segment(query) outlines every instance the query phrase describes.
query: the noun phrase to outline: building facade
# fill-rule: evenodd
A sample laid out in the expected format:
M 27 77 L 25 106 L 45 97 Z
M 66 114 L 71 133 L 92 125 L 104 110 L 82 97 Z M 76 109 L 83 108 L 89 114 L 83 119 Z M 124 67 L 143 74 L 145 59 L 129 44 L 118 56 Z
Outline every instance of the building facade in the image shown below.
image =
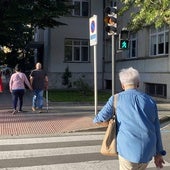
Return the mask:
M 45 68 L 48 72 L 50 83 L 50 88 L 66 88 L 62 83 L 63 82 L 62 77 L 64 72 L 68 68 L 72 75 L 70 79 L 73 89 L 74 87 L 74 82 L 81 78 L 87 83 L 88 83 L 91 88 L 94 84 L 94 66 L 93 47 L 90 47 L 89 42 L 89 18 L 96 13 L 99 19 L 98 22 L 99 29 L 98 36 L 97 54 L 98 76 L 98 88 L 102 88 L 101 76 L 102 68 L 103 60 L 102 62 L 103 54 L 103 33 L 102 29 L 103 25 L 103 20 L 99 18 L 103 18 L 103 3 L 98 3 L 98 0 L 91 0 L 93 1 L 85 0 L 73 0 L 72 2 L 76 7 L 69 16 L 62 17 L 58 19 L 60 21 L 66 24 L 53 29 L 48 28 L 44 30 L 37 30 L 35 34 L 35 41 L 39 41 L 44 43 L 44 49 L 43 64 Z
M 114 67 L 112 65 L 112 40 L 111 36 L 108 36 L 104 28 L 105 27 L 104 20 L 105 15 L 103 11 L 106 7 L 115 5 L 114 1 L 108 0 L 98 1 L 100 0 L 72 0 L 72 2 L 76 7 L 69 16 L 59 18 L 59 21 L 68 24 L 66 25 L 57 27 L 52 29 L 48 28 L 44 30 L 37 30 L 35 36 L 35 41 L 43 42 L 44 46 L 43 61 L 44 68 L 47 70 L 50 82 L 49 87 L 52 88 L 66 88 L 63 84 L 63 74 L 67 68 L 68 68 L 72 75 L 70 79 L 72 87 L 74 89 L 74 82 L 81 78 L 92 88 L 94 87 L 94 48 L 89 45 L 89 18 L 95 14 L 98 18 L 97 23 L 98 34 L 97 55 L 97 81 L 98 89 L 112 89 L 112 69 L 115 69 L 114 81 L 115 92 L 121 91 L 121 87 L 117 75 L 120 69 L 128 67 L 133 67 L 139 70 L 141 77 L 140 87 L 142 91 L 146 92 L 151 95 L 154 96 L 166 98 L 170 98 L 170 44 L 169 46 L 170 38 L 169 33 L 170 27 L 166 25 L 158 30 L 153 27 L 147 27 L 135 33 L 130 33 L 129 46 L 128 50 L 120 50 L 118 44 L 119 40 L 119 36 L 115 36 L 115 44 Z M 128 14 L 118 18 L 118 35 L 121 29 L 125 27 L 128 19 Z
M 140 86 L 142 90 L 153 96 L 161 97 L 166 98 L 170 98 L 170 59 L 169 50 L 170 52 L 169 43 L 169 30 L 170 30 L 168 26 L 165 26 L 160 29 L 156 29 L 152 27 L 148 27 L 134 34 L 131 34 L 130 39 L 130 44 L 129 49 L 118 54 L 117 53 L 116 67 L 117 71 L 122 68 L 125 67 L 131 67 L 131 66 L 139 70 L 139 71 L 141 75 L 141 79 Z

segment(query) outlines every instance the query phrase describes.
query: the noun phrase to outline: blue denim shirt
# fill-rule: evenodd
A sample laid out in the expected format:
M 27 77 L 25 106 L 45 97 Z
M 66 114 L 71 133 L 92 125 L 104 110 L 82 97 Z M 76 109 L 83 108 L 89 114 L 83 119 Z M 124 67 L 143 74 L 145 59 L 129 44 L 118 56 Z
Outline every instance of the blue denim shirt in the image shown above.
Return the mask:
M 117 121 L 117 146 L 118 154 L 131 162 L 138 163 L 146 163 L 150 161 L 154 155 L 162 152 L 163 150 L 161 135 L 160 131 L 160 127 L 157 109 L 156 103 L 149 96 L 144 93 L 140 92 L 135 89 L 131 89 L 122 92 L 118 94 L 117 105 L 116 109 Z M 95 117 L 93 121 L 95 123 L 108 121 L 112 117 L 113 109 L 113 103 L 115 97 L 111 96 L 105 105 L 101 110 Z

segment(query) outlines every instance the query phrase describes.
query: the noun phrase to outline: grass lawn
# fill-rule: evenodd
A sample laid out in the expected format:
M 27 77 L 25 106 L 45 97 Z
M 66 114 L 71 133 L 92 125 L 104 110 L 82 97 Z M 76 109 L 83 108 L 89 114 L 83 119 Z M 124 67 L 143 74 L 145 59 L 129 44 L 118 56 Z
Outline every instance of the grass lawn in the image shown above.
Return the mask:
M 94 103 L 94 92 L 91 92 L 86 95 L 82 94 L 82 92 L 75 90 L 49 90 L 49 101 L 54 102 L 87 102 Z M 111 95 L 111 91 L 98 91 L 98 102 L 106 102 Z

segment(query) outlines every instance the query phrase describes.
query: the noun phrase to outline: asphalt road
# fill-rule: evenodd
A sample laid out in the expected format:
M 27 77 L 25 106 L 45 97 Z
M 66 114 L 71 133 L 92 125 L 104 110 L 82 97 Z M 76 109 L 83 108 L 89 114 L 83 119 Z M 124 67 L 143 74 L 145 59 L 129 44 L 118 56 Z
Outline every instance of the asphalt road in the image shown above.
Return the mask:
M 118 170 L 119 164 L 117 157 L 110 157 L 104 156 L 100 154 L 100 149 L 102 140 L 104 133 L 103 131 L 95 131 L 93 132 L 76 132 L 57 135 L 25 136 L 21 136 L 9 137 L 0 139 L 0 170 L 62 170 L 77 170 L 81 169 L 92 170 Z M 161 132 L 163 141 L 167 154 L 164 158 L 165 160 L 165 165 L 163 170 L 169 170 L 170 168 L 169 148 L 170 128 L 170 122 L 162 125 Z M 157 170 L 152 160 L 148 166 L 147 170 Z

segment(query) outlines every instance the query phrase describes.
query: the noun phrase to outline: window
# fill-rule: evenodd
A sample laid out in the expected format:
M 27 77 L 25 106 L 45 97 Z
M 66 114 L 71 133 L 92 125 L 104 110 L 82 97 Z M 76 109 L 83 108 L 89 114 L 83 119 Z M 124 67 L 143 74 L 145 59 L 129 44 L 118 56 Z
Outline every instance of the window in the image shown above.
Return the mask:
M 129 54 L 130 52 L 129 57 L 132 58 L 137 57 L 137 41 L 136 34 L 132 34 L 130 35 L 129 48 Z
M 70 39 L 66 39 L 65 42 L 65 62 L 89 62 L 89 42 L 88 40 L 84 40 Z
M 152 96 L 161 97 L 166 97 L 167 94 L 166 89 L 166 85 L 164 84 L 160 84 L 146 83 L 145 85 L 145 89 L 146 93 Z
M 111 91 L 112 87 L 112 80 L 105 80 L 106 85 L 106 89 L 110 89 Z
M 169 53 L 168 49 L 169 43 L 169 31 L 168 26 L 165 26 L 159 29 L 156 29 L 152 27 L 150 30 L 150 55 L 153 56 L 160 55 L 164 55 Z
M 75 16 L 88 16 L 88 0 L 73 0 L 74 9 L 73 10 L 72 15 Z

